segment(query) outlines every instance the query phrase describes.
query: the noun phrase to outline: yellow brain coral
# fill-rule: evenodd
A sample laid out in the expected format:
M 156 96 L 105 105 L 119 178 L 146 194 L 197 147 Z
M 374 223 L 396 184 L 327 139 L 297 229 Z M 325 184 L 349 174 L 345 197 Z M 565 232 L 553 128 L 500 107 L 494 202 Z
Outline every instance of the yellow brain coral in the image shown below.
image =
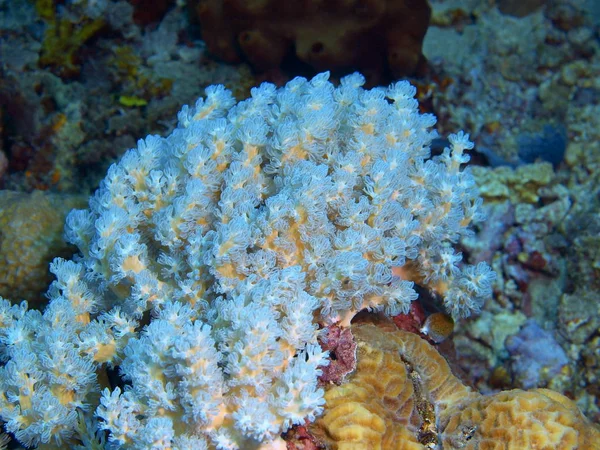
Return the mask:
M 600 448 L 600 431 L 586 420 L 571 400 L 561 394 L 545 389 L 526 391 L 516 389 L 487 397 L 483 396 L 464 407 L 452 408 L 443 421 L 443 448 L 480 449 L 490 450 L 513 449 L 579 449 L 583 450 Z M 465 434 L 465 429 L 474 431 Z
M 351 327 L 357 343 L 357 368 L 342 386 L 329 386 L 325 396 L 327 405 L 325 414 L 312 425 L 311 432 L 329 448 L 341 450 L 361 449 L 406 450 L 434 448 L 475 450 L 578 449 L 600 449 L 600 431 L 583 416 L 572 401 L 558 393 L 543 389 L 529 391 L 513 390 L 490 396 L 484 396 L 461 383 L 451 372 L 447 362 L 432 346 L 415 334 L 371 324 L 358 324 Z

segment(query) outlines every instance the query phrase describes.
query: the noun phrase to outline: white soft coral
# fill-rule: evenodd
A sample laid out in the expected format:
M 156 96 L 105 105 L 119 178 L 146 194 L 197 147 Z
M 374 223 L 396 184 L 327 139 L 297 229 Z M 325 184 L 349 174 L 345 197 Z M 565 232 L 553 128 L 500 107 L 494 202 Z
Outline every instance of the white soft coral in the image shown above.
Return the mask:
M 236 104 L 230 92 L 221 86 L 207 87 L 206 97 L 180 110 L 178 127 L 167 137 L 148 136 L 112 166 L 86 211 L 72 211 L 67 220 L 66 238 L 81 249 L 76 262 L 58 262 L 52 266 L 58 278 L 48 293 L 52 301 L 44 314 L 0 305 L 0 325 L 2 358 L 8 362 L 0 368 L 0 385 L 7 394 L 0 397 L 0 417 L 24 443 L 66 439 L 77 430 L 76 409 L 96 405 L 101 428 L 109 431 L 113 444 L 125 448 L 185 448 L 186 443 L 228 449 L 280 445 L 279 433 L 321 413 L 324 400 L 316 381 L 327 358 L 317 343 L 317 327 L 337 322 L 345 326 L 360 309 L 380 310 L 391 315 L 406 311 L 417 296 L 414 283 L 441 294 L 447 310 L 457 317 L 478 309 L 491 289 L 492 272 L 486 265 L 464 266 L 452 247 L 479 213 L 471 176 L 460 168 L 468 159 L 469 135 L 455 134 L 442 155 L 431 158 L 429 146 L 435 136 L 433 116 L 419 114 L 414 87 L 405 82 L 371 90 L 361 89 L 365 79 L 357 73 L 343 79 L 337 88 L 324 72 L 310 80 L 296 78 L 280 89 L 266 83 L 252 90 L 252 97 Z M 103 391 L 99 407 L 93 394 L 98 395 L 95 374 L 107 365 L 118 365 L 127 388 Z M 36 380 L 33 389 L 20 368 L 30 364 Z M 42 404 L 18 393 L 21 389 L 32 391 Z M 50 422 L 44 422 L 42 403 L 49 406 Z M 62 369 L 75 372 L 74 381 L 60 374 Z

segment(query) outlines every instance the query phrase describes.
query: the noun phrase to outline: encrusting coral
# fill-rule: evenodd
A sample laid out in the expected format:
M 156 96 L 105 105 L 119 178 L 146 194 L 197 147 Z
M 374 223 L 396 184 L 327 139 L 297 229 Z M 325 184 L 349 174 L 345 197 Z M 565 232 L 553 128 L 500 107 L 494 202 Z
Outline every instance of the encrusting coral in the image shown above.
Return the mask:
M 66 16 L 61 16 L 57 11 L 58 3 L 51 0 L 35 0 L 36 9 L 41 17 L 46 23 L 40 58 L 40 65 L 45 66 L 51 66 L 59 73 L 64 76 L 73 76 L 79 74 L 81 68 L 77 62 L 77 53 L 85 43 L 99 33 L 106 24 L 102 18 L 96 18 L 82 17 L 77 19 Z
M 355 372 L 342 385 L 328 385 L 325 394 L 325 413 L 309 428 L 313 435 L 330 449 L 341 450 L 357 449 L 414 450 L 431 448 L 478 450 L 595 450 L 600 449 L 600 429 L 585 418 L 570 399 L 556 392 L 546 389 L 524 391 L 517 389 L 488 396 L 484 396 L 464 385 L 452 373 L 447 363 L 434 347 L 416 334 L 370 323 L 357 323 L 350 328 L 357 344 L 357 364 Z
M 229 62 L 239 62 L 242 58 L 248 61 L 259 71 L 279 69 L 283 62 L 292 55 L 304 64 L 311 66 L 315 70 L 360 70 L 371 75 L 371 81 L 381 79 L 382 75 L 391 73 L 394 78 L 413 73 L 423 58 L 421 51 L 422 44 L 429 22 L 430 8 L 426 0 L 406 1 L 387 0 L 361 1 L 314 1 L 283 2 L 279 0 L 252 2 L 242 0 L 200 0 L 196 8 L 202 27 L 203 38 L 211 52 Z
M 65 244 L 61 236 L 65 217 L 71 209 L 85 206 L 86 202 L 84 197 L 80 196 L 53 194 L 36 191 L 30 194 L 15 191 L 1 190 L 0 195 L 0 296 L 10 296 L 28 301 L 30 305 L 39 307 L 45 304 L 44 293 L 51 279 L 47 267 L 54 257 L 71 255 L 75 251 Z
M 44 314 L 0 300 L 0 406 L 0 416 L 9 432 L 27 446 L 51 442 L 58 447 L 94 440 L 94 430 L 107 431 L 111 448 L 142 449 L 248 449 L 278 445 L 281 432 L 315 418 L 323 411 L 323 391 L 316 382 L 330 359 L 317 340 L 318 327 L 336 324 L 346 327 L 357 312 L 366 308 L 392 315 L 407 311 L 417 297 L 414 282 L 441 295 L 444 306 L 455 317 L 470 315 L 490 295 L 493 273 L 486 264 L 462 265 L 452 246 L 478 216 L 479 203 L 470 173 L 461 168 L 472 145 L 463 133 L 450 136 L 451 146 L 438 156 L 430 157 L 433 116 L 419 114 L 414 88 L 406 82 L 364 91 L 364 79 L 359 73 L 344 78 L 336 88 L 323 73 L 310 80 L 296 78 L 280 89 L 266 83 L 252 90 L 252 98 L 238 103 L 223 86 L 212 86 L 194 106 L 181 109 L 178 127 L 166 138 L 148 136 L 113 165 L 86 210 L 75 210 L 67 217 L 66 236 L 82 253 L 72 261 L 56 259 L 50 268 L 57 278 L 48 291 L 50 302 Z M 111 386 L 103 376 L 107 367 L 118 366 L 121 379 Z

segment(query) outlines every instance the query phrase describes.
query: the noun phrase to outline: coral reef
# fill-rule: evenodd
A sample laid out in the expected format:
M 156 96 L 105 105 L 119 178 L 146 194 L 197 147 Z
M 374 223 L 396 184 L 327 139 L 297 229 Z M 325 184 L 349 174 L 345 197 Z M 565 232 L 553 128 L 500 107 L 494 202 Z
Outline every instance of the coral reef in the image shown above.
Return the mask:
M 597 29 L 586 9 L 586 3 L 578 0 L 562 0 L 554 2 L 523 1 L 479 2 L 464 0 L 431 0 L 432 22 L 423 44 L 423 52 L 430 64 L 430 68 L 440 78 L 451 78 L 451 83 L 444 89 L 433 90 L 431 102 L 435 113 L 444 120 L 444 127 L 468 129 L 473 133 L 478 152 L 483 153 L 491 165 L 509 164 L 514 165 L 532 161 L 537 157 L 554 163 L 560 162 L 571 133 L 565 119 L 576 98 L 592 87 L 590 76 L 598 71 L 599 42 L 596 38 Z
M 600 291 L 600 245 L 597 215 L 600 205 L 600 183 L 599 110 L 595 94 L 600 78 L 591 72 L 592 62 L 573 88 L 577 93 L 568 104 L 565 121 L 570 137 L 562 165 L 552 169 L 548 163 L 527 164 L 516 168 L 502 167 L 493 169 L 482 167 L 473 168 L 474 177 L 486 202 L 485 210 L 489 218 L 473 237 L 467 237 L 462 243 L 471 262 L 489 261 L 497 271 L 494 302 L 485 306 L 486 313 L 472 323 L 464 324 L 455 338 L 458 350 L 465 357 L 462 366 L 482 390 L 488 390 L 499 381 L 493 374 L 505 373 L 501 385 L 519 387 L 520 376 L 515 371 L 503 342 L 506 337 L 517 334 L 525 316 L 533 318 L 562 348 L 569 358 L 569 365 L 559 376 L 539 378 L 538 387 L 551 387 L 572 396 L 590 417 L 599 418 L 600 406 L 598 400 L 597 375 L 598 359 L 590 349 L 597 348 L 596 330 L 600 319 L 600 310 L 595 299 Z M 511 329 L 499 346 L 494 334 L 496 329 Z M 492 324 L 489 315 L 497 317 Z M 513 327 L 517 316 L 519 327 Z
M 85 197 L 70 195 L 51 194 L 35 191 L 31 194 L 0 190 L 0 296 L 9 297 L 19 300 L 27 300 L 31 306 L 39 306 L 44 304 L 44 294 L 51 279 L 47 268 L 52 259 L 58 256 L 68 257 L 75 252 L 75 248 L 67 246 L 62 239 L 63 225 L 67 214 L 71 209 L 83 207 L 86 202 Z
M 535 135 L 520 135 L 517 140 L 519 160 L 525 163 L 533 163 L 539 159 L 549 162 L 556 168 L 563 160 L 566 148 L 567 140 L 566 130 L 564 126 L 546 124 L 543 128 L 542 132 Z
M 526 389 L 530 389 L 542 385 L 548 385 L 550 381 L 563 373 L 568 367 L 568 359 L 565 352 L 556 341 L 551 333 L 542 329 L 534 320 L 530 319 L 524 325 L 517 334 L 510 336 L 506 341 L 506 347 L 511 357 L 511 371 L 518 385 Z
M 181 8 L 176 7 L 157 18 L 158 22 L 144 28 L 135 23 L 134 17 L 142 4 L 133 5 L 124 0 L 67 1 L 40 0 L 36 2 L 4 2 L 0 8 L 0 52 L 2 59 L 0 70 L 0 134 L 7 167 L 0 179 L 0 187 L 17 191 L 48 190 L 56 192 L 92 192 L 98 185 L 109 165 L 135 144 L 138 136 L 169 133 L 176 124 L 174 118 L 181 105 L 197 98 L 206 86 L 218 82 L 227 84 L 240 99 L 246 97 L 254 81 L 247 66 L 233 67 L 219 66 L 205 59 L 204 43 L 192 38 L 188 30 L 189 23 Z M 78 34 L 97 21 L 104 23 L 104 28 L 83 44 Z M 162 7 L 155 2 L 153 12 L 145 8 L 146 13 L 153 15 Z
M 329 359 L 317 341 L 318 327 L 331 324 L 348 325 L 355 313 L 366 308 L 392 315 L 407 311 L 418 296 L 413 285 L 437 293 L 446 309 L 456 317 L 469 316 L 489 297 L 494 275 L 486 264 L 464 265 L 452 246 L 477 218 L 480 205 L 470 173 L 462 168 L 471 144 L 463 133 L 449 136 L 450 146 L 435 158 L 429 154 L 434 116 L 419 114 L 414 88 L 406 81 L 368 91 L 362 88 L 365 80 L 359 73 L 343 78 L 336 88 L 324 72 L 310 80 L 298 77 L 280 89 L 266 82 L 251 91 L 251 98 L 238 103 L 223 86 L 211 86 L 193 107 L 185 105 L 178 116 L 178 126 L 169 137 L 148 136 L 111 168 L 86 210 L 75 210 L 67 216 L 66 238 L 82 252 L 74 261 L 55 259 L 50 268 L 57 278 L 48 291 L 50 302 L 44 313 L 0 301 L 0 355 L 6 363 L 0 368 L 0 418 L 22 444 L 72 445 L 94 438 L 94 430 L 107 430 L 111 445 L 123 448 L 191 448 L 249 449 L 280 443 L 280 434 L 294 425 L 314 420 L 322 411 L 323 391 L 316 383 Z M 107 366 L 119 365 L 120 380 L 110 387 L 103 377 Z
M 593 349 L 597 348 L 597 331 L 600 320 L 600 311 L 596 300 L 600 287 L 600 245 L 597 216 L 600 194 L 597 134 L 597 108 L 590 105 L 582 109 L 573 107 L 573 115 L 582 121 L 567 148 L 563 166 L 553 170 L 548 162 L 511 168 L 474 168 L 473 172 L 482 194 L 487 201 L 485 209 L 489 219 L 475 234 L 462 240 L 470 262 L 489 261 L 497 272 L 494 301 L 487 304 L 483 315 L 459 328 L 454 340 L 462 361 L 461 365 L 479 389 L 487 392 L 502 387 L 549 387 L 575 398 L 580 408 L 592 418 L 598 418 L 599 408 L 596 370 L 599 365 Z M 534 319 L 548 340 L 546 345 L 554 346 L 556 354 L 568 355 L 568 363 L 551 377 L 544 368 L 553 364 L 542 363 L 535 377 L 525 376 L 508 349 L 511 336 L 528 336 L 523 345 L 527 348 L 537 345 L 535 336 L 521 330 L 527 317 Z
M 98 34 L 106 25 L 102 17 L 81 17 L 74 21 L 72 16 L 58 14 L 56 0 L 36 0 L 35 4 L 38 15 L 45 21 L 46 25 L 39 62 L 42 67 L 50 66 L 57 73 L 65 77 L 71 77 L 79 74 L 80 66 L 77 60 L 77 55 L 86 42 Z
M 350 329 L 336 326 L 328 326 L 319 338 L 319 342 L 323 351 L 329 352 L 330 358 L 330 363 L 321 369 L 322 373 L 319 378 L 320 383 L 335 383 L 340 384 L 345 378 L 354 368 L 356 364 L 356 345 Z
M 395 450 L 414 450 L 430 448 L 459 449 L 504 449 L 508 450 L 537 449 L 555 450 L 600 449 L 600 429 L 586 419 L 571 400 L 561 394 L 545 389 L 536 389 L 531 391 L 511 390 L 488 396 L 484 396 L 464 385 L 453 375 L 447 363 L 435 348 L 415 334 L 369 323 L 352 324 L 351 330 L 357 342 L 357 367 L 346 383 L 327 387 L 325 395 L 325 413 L 309 427 L 312 434 L 329 448 L 338 450 L 360 448 Z
M 422 47 L 433 74 L 422 94 L 424 103 L 441 119 L 439 129 L 461 127 L 472 131 L 477 151 L 484 156 L 473 160 L 496 168 L 475 167 L 473 173 L 486 203 L 485 209 L 489 219 L 471 236 L 462 240 L 463 253 L 470 264 L 485 261 L 491 264 L 498 275 L 492 301 L 485 305 L 483 316 L 461 323 L 453 338 L 460 367 L 482 392 L 495 392 L 498 388 L 518 387 L 531 378 L 523 376 L 506 347 L 507 339 L 520 333 L 526 319 L 533 319 L 547 335 L 550 342 L 569 358 L 568 364 L 556 377 L 539 376 L 536 387 L 550 387 L 570 396 L 591 419 L 600 421 L 600 407 L 597 371 L 599 366 L 597 325 L 600 320 L 597 298 L 600 292 L 600 242 L 598 238 L 599 182 L 600 53 L 598 39 L 598 2 L 563 0 L 551 3 L 500 1 L 491 3 L 456 0 L 432 1 L 432 22 Z M 554 164 L 523 164 L 533 159 Z
M 329 70 L 345 73 L 358 70 L 366 74 L 370 84 L 375 84 L 392 75 L 393 79 L 413 73 L 422 59 L 421 44 L 429 23 L 430 9 L 426 0 L 402 1 L 379 0 L 368 2 L 355 1 L 345 2 L 326 2 L 320 1 L 282 2 L 275 0 L 249 3 L 241 0 L 223 2 L 219 0 L 199 0 L 196 9 L 202 28 L 202 36 L 211 52 L 228 62 L 248 61 L 261 72 L 280 68 L 285 60 L 293 56 L 316 71 Z
M 486 200 L 495 201 L 510 200 L 510 203 L 514 205 L 521 203 L 536 203 L 540 200 L 539 189 L 550 184 L 554 176 L 551 164 L 547 163 L 535 163 L 513 168 L 505 166 L 495 168 L 491 171 L 490 168 L 479 166 L 473 167 L 472 172 L 478 185 L 480 193 Z
M 437 132 L 467 128 L 476 144 L 472 162 L 490 167 L 471 167 L 488 219 L 475 227 L 475 234 L 447 243 L 454 251 L 437 255 L 431 272 L 446 263 L 452 276 L 456 266 L 486 262 L 497 272 L 493 297 L 482 306 L 482 315 L 458 321 L 453 334 L 437 347 L 468 384 L 486 395 L 513 388 L 550 388 L 571 397 L 588 417 L 600 424 L 600 226 L 600 54 L 599 50 L 600 2 L 590 0 L 524 1 L 429 0 L 433 13 L 423 48 L 428 64 L 418 64 L 417 94 L 420 111 L 438 115 Z M 223 82 L 238 100 L 247 98 L 256 82 L 247 65 L 232 67 L 212 60 L 190 11 L 198 2 L 167 0 L 0 0 L 0 189 L 90 193 L 127 148 L 135 148 L 137 136 L 170 134 L 177 125 L 176 110 L 201 95 L 206 85 Z M 23 414 L 5 426 L 33 430 L 47 419 L 45 431 L 65 438 L 59 445 L 54 439 L 39 448 L 113 448 L 95 419 L 103 388 L 125 390 L 133 381 L 117 374 L 126 357 L 129 372 L 136 361 L 122 350 L 144 343 L 159 346 L 143 327 L 165 319 L 174 333 L 184 333 L 176 320 L 159 312 L 163 304 L 139 316 L 109 309 L 130 304 L 121 296 L 141 285 L 124 278 L 113 271 L 116 256 L 97 260 L 75 258 L 82 266 L 51 266 L 60 275 L 49 294 L 53 305 L 44 315 L 1 301 L 0 347 L 0 369 L 11 376 L 30 378 L 0 390 L 1 402 L 20 398 Z M 49 277 L 47 262 L 66 248 L 59 237 L 70 197 L 8 192 L 0 194 L 1 258 L 11 266 L 0 270 L 0 294 L 41 310 L 48 299 L 41 297 Z M 343 40 L 335 32 L 359 31 L 391 10 L 378 9 L 387 2 L 308 2 L 289 23 L 270 21 L 267 25 L 306 33 L 324 30 L 324 40 L 306 40 L 305 54 L 328 58 L 328 50 Z M 445 338 L 451 327 L 438 322 L 447 286 L 422 274 L 424 254 L 416 265 L 408 254 L 404 267 L 392 269 L 392 275 L 414 283 L 419 300 L 410 302 L 409 311 L 391 317 L 399 327 L 430 341 Z M 350 328 L 329 325 L 316 341 L 330 364 L 316 368 L 318 388 L 346 382 L 356 361 L 356 344 Z M 368 72 L 367 84 L 392 74 L 386 58 L 386 37 L 357 36 L 346 56 Z M 222 324 L 210 312 L 217 308 L 210 278 L 196 281 L 210 287 L 193 306 L 213 328 L 219 355 L 229 355 Z M 151 236 L 148 257 L 159 280 L 171 285 L 181 282 L 178 268 L 194 262 L 179 259 L 170 265 L 156 260 L 166 250 Z M 317 449 L 317 443 L 304 422 L 282 434 L 289 449 Z M 278 81 L 312 71 L 292 50 L 282 62 L 286 73 L 263 73 Z M 218 32 L 242 58 L 261 35 L 251 32 L 232 37 L 232 29 Z M 184 356 L 170 354 L 148 364 L 166 371 L 179 369 Z M 8 356 L 20 349 L 22 335 L 32 344 L 23 351 L 36 357 L 25 361 Z M 328 9 L 327 24 L 321 26 L 310 8 L 319 4 Z M 437 137 L 431 143 L 431 156 L 439 156 L 450 143 Z M 421 51 L 416 34 L 406 56 L 411 66 Z M 263 62 L 258 51 L 256 65 L 281 57 L 272 44 Z M 417 29 L 424 31 L 425 3 L 419 0 Z M 182 423 L 180 411 L 164 410 L 164 417 Z M 512 396 L 502 406 L 517 418 Z M 358 49 L 376 42 L 365 59 Z M 317 312 L 310 326 L 327 324 Z M 224 395 L 235 398 L 243 387 L 234 387 Z M 179 384 L 160 401 L 185 390 Z M 187 398 L 169 403 L 185 409 Z M 531 402 L 543 409 L 549 404 L 538 398 Z M 100 265 L 110 279 L 96 278 Z M 64 315 L 65 299 L 76 306 Z M 87 249 L 92 256 L 101 237 Z M 242 2 L 211 2 L 226 7 Z M 9 437 L 0 432 L 0 449 Z M 355 312 L 353 308 L 344 318 L 347 325 Z M 141 399 L 149 412 L 155 403 Z M 161 303 L 152 290 L 150 303 Z M 531 358 L 535 371 L 522 362 Z M 25 441 L 27 433 L 10 436 Z M 251 9 L 262 2 L 244 2 Z M 339 19 L 338 29 L 327 25 Z M 234 428 L 228 416 L 224 427 Z M 62 375 L 70 369 L 73 379 Z M 283 312 L 275 320 L 286 320 Z

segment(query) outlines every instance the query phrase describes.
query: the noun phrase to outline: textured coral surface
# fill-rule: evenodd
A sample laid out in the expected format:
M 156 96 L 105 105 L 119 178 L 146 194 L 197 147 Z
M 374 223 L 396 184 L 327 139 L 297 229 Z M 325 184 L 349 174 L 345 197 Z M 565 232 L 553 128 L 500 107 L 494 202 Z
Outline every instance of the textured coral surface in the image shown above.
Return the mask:
M 546 389 L 536 389 L 529 392 L 517 389 L 490 396 L 482 396 L 465 407 L 458 405 L 448 411 L 444 417 L 443 449 L 463 448 L 468 450 L 533 449 L 558 450 L 593 449 L 600 449 L 600 430 L 588 422 L 570 399 L 556 392 Z M 468 436 L 464 430 L 473 430 Z
M 25 299 L 33 305 L 41 300 L 50 280 L 48 265 L 52 259 L 58 255 L 67 256 L 69 252 L 62 238 L 63 225 L 66 216 L 70 209 L 86 205 L 82 197 L 53 194 L 45 194 L 39 191 L 30 194 L 8 191 L 0 191 L 0 296 L 9 297 L 19 301 Z
M 553 449 L 600 449 L 600 430 L 588 422 L 570 399 L 546 388 L 529 391 L 513 390 L 490 396 L 483 396 L 465 385 L 453 375 L 447 363 L 434 347 L 413 333 L 367 323 L 352 325 L 351 330 L 357 342 L 357 366 L 347 383 L 327 388 L 325 413 L 310 427 L 313 434 L 331 449 L 422 449 L 429 448 L 486 450 Z

